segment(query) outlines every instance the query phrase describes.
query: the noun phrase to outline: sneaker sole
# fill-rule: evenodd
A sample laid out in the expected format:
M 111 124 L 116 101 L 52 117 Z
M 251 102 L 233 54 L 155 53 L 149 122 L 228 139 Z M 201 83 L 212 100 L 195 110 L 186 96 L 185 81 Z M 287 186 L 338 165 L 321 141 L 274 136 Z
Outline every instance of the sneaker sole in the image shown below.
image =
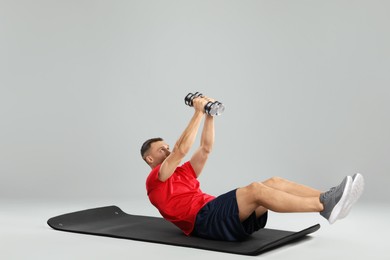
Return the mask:
M 363 176 L 359 173 L 358 172 L 355 178 L 352 183 L 351 191 L 351 195 L 349 196 L 344 208 L 340 214 L 339 215 L 339 219 L 345 218 L 349 213 L 353 205 L 354 204 L 355 204 L 362 194 L 364 189 L 364 185 L 365 185 Z
M 344 189 L 343 194 L 341 198 L 337 204 L 335 206 L 332 211 L 328 220 L 330 224 L 332 224 L 339 218 L 340 212 L 341 214 L 343 210 L 345 206 L 345 205 L 348 200 L 349 199 L 352 187 L 352 177 L 350 176 L 347 177 L 347 182 Z

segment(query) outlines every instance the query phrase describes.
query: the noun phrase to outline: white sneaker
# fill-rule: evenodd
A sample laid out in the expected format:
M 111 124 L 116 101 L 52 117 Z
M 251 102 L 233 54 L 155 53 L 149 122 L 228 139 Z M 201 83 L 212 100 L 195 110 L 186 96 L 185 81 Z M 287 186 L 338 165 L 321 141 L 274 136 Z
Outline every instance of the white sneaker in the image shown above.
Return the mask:
M 332 187 L 329 191 L 325 192 L 320 195 L 320 202 L 324 205 L 324 210 L 320 212 L 320 216 L 321 215 L 328 220 L 330 224 L 332 224 L 339 219 L 341 214 L 344 214 L 345 208 L 346 203 L 351 195 L 352 187 L 352 176 L 346 176 L 340 184 L 336 187 Z
M 364 180 L 363 175 L 359 173 L 357 173 L 352 176 L 353 181 L 351 189 L 351 193 L 348 197 L 346 201 L 345 206 L 343 210 L 339 216 L 339 219 L 345 218 L 349 213 L 350 212 L 352 207 L 357 201 L 359 199 L 363 192 L 365 183 Z

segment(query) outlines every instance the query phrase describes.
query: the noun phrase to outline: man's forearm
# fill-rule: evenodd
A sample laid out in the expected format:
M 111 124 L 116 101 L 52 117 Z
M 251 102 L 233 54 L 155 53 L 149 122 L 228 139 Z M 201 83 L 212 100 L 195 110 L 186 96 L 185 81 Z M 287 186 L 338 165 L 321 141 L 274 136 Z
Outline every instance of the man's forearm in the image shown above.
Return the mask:
M 214 117 L 210 116 L 207 115 L 205 120 L 201 138 L 201 147 L 208 153 L 210 153 L 212 149 L 214 142 L 215 131 L 214 130 Z
M 175 145 L 174 150 L 182 154 L 183 156 L 187 154 L 191 148 L 196 138 L 197 133 L 201 122 L 203 117 L 203 113 L 199 111 L 195 111 L 195 112 L 188 125 L 180 137 L 177 141 Z

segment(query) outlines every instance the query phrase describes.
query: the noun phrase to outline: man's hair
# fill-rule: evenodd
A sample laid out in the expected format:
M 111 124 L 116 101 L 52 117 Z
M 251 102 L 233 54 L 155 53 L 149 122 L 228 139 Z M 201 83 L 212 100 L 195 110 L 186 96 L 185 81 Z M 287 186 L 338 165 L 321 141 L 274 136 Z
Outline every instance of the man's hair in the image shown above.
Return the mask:
M 157 137 L 156 138 L 152 138 L 145 141 L 141 147 L 140 152 L 141 152 L 141 156 L 144 160 L 145 159 L 144 156 L 146 152 L 150 149 L 152 143 L 160 141 L 163 141 L 163 138 Z

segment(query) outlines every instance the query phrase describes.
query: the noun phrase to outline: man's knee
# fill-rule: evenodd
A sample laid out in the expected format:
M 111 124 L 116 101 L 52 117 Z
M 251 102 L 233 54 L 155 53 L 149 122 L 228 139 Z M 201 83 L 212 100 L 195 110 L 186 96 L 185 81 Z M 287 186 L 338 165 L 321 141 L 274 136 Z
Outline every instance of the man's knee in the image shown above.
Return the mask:
M 254 182 L 250 184 L 246 187 L 248 193 L 250 193 L 252 197 L 261 196 L 261 193 L 266 186 L 263 183 L 259 182 Z
M 236 194 L 237 196 L 237 201 L 239 205 L 239 207 L 245 205 L 245 208 L 249 207 L 251 209 L 246 213 L 252 213 L 259 205 L 260 207 L 259 202 L 261 198 L 262 198 L 264 194 L 264 190 L 268 188 L 267 186 L 260 182 L 254 182 L 244 187 L 238 189 Z
M 284 182 L 286 180 L 280 177 L 275 176 L 273 177 L 272 177 L 263 182 L 266 185 L 273 187 L 278 185 Z

